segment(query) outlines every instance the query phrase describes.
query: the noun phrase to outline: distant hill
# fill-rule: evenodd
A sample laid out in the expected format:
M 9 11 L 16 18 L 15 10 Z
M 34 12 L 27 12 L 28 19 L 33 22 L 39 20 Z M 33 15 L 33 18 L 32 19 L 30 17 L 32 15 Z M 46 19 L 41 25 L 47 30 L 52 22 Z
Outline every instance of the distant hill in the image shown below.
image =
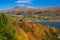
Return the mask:
M 16 7 L 11 9 L 7 11 L 4 11 L 8 14 L 13 14 L 18 15 L 25 14 L 32 15 L 36 15 L 49 16 L 60 16 L 60 6 L 56 7 L 43 8 L 35 8 L 30 6 L 24 7 L 17 7 L 19 6 Z

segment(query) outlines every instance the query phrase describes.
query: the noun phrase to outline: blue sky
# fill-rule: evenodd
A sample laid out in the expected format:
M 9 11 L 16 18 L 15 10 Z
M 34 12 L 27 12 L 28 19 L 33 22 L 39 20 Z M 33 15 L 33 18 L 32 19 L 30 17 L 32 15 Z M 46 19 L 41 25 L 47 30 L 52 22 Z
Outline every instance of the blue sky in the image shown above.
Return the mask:
M 17 6 L 31 6 L 39 8 L 42 8 L 54 6 L 60 6 L 60 0 L 0 0 L 0 10 L 5 10 L 13 8 Z

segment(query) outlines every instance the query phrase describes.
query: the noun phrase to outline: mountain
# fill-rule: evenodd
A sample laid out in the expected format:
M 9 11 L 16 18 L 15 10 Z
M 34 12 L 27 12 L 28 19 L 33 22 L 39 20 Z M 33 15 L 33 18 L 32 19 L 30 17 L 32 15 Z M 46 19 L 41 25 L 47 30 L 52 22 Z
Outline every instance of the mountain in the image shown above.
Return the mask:
M 18 15 L 23 14 L 26 13 L 24 14 L 28 13 L 29 15 L 29 12 L 33 12 L 37 11 L 37 9 L 32 7 L 15 7 L 15 8 L 8 10 L 8 12 L 6 13 L 11 14 L 18 14 Z
M 26 14 L 30 15 L 29 14 L 34 15 L 38 14 L 36 15 L 48 16 L 60 16 L 60 6 L 55 7 L 43 8 L 36 8 L 29 6 L 25 7 L 21 6 L 23 7 L 18 6 L 16 7 L 11 9 L 7 11 L 4 11 L 8 14 L 13 14 L 17 15 Z

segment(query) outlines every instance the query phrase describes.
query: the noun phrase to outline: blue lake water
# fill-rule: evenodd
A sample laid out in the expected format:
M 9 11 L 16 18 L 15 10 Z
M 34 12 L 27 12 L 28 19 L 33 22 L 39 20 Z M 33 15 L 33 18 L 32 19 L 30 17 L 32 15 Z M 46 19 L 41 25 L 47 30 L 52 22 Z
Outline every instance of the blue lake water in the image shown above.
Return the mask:
M 52 26 L 53 26 L 59 29 L 60 29 L 60 22 L 34 22 L 32 23 L 37 23 L 41 24 L 45 26 L 49 26 L 47 25 Z

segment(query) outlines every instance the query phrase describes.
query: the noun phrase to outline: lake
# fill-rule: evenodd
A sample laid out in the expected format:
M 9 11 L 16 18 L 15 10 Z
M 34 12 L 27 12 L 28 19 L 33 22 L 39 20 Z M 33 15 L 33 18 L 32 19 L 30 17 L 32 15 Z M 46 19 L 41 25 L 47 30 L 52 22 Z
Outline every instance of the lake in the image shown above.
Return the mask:
M 41 24 L 45 26 L 49 26 L 47 25 L 52 26 L 53 26 L 59 29 L 60 29 L 60 22 L 31 22 L 33 23 L 37 23 Z

